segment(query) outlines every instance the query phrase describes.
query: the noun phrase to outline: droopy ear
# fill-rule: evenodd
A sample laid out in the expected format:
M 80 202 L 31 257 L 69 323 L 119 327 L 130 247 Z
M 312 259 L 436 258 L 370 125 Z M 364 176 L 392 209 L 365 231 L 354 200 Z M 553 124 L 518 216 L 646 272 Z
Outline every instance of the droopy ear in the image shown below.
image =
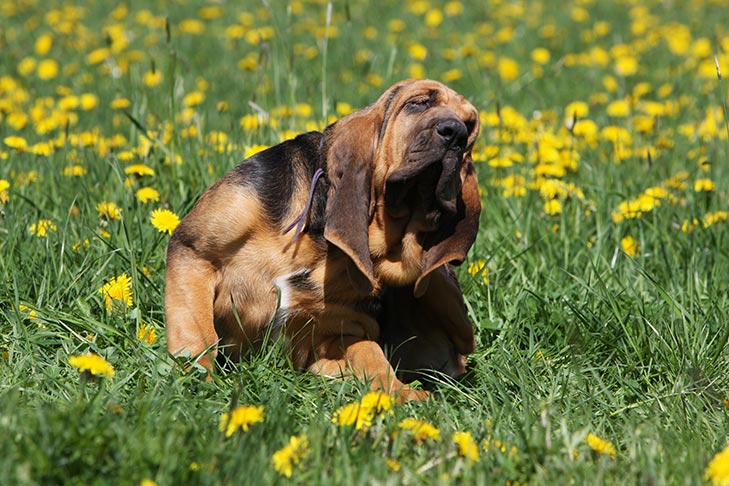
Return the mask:
M 462 191 L 456 202 L 456 216 L 447 220 L 441 231 L 437 232 L 424 243 L 425 252 L 422 261 L 423 272 L 415 283 L 414 292 L 415 297 L 420 297 L 427 291 L 429 280 L 429 274 L 446 263 L 461 264 L 477 236 L 481 205 L 475 168 L 469 151 L 466 155 L 461 171 Z
M 375 284 L 374 271 L 369 249 L 368 228 L 371 217 L 371 183 L 376 146 L 382 117 L 374 104 L 339 121 L 327 129 L 325 135 L 327 139 L 326 155 L 328 176 L 330 186 L 326 209 L 326 218 L 324 237 L 348 256 L 353 264 L 353 268 L 348 268 L 349 277 L 356 288 L 364 294 L 371 292 Z
M 454 345 L 457 352 L 463 355 L 471 354 L 475 348 L 473 325 L 468 318 L 462 292 L 453 268 L 449 265 L 443 265 L 436 268 L 430 275 L 428 288 L 422 297 L 417 300 L 430 317 L 432 323 L 443 327 L 444 331 Z
M 326 218 L 324 237 L 348 256 L 353 264 L 348 270 L 348 274 L 355 287 L 363 294 L 370 294 L 376 283 L 369 247 L 368 228 L 374 211 L 372 181 L 377 147 L 386 123 L 387 113 L 397 92 L 414 80 L 406 80 L 392 86 L 373 104 L 341 119 L 325 130 L 327 174 L 330 185 L 326 209 Z

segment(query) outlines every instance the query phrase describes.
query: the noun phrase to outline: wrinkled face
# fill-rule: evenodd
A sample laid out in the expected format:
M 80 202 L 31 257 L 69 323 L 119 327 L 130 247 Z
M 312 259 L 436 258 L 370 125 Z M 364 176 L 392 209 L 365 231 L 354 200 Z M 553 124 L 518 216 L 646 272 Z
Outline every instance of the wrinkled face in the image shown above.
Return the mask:
M 396 218 L 411 214 L 414 208 L 422 208 L 424 230 L 436 228 L 442 215 L 454 215 L 456 211 L 456 199 L 460 193 L 463 180 L 462 168 L 478 135 L 479 129 L 478 112 L 464 97 L 442 84 L 434 81 L 415 81 L 400 88 L 394 88 L 384 122 L 380 150 L 385 152 L 380 154 L 385 163 L 379 165 L 374 177 L 385 181 L 384 187 L 385 209 L 389 216 Z

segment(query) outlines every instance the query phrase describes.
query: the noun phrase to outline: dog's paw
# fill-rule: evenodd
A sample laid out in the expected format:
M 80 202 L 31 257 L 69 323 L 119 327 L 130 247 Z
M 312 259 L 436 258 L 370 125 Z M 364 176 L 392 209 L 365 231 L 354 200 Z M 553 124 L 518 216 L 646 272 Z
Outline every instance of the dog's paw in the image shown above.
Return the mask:
M 408 386 L 404 386 L 396 391 L 395 396 L 398 403 L 401 403 L 409 401 L 423 401 L 427 400 L 430 396 L 429 392 L 423 390 L 419 390 Z

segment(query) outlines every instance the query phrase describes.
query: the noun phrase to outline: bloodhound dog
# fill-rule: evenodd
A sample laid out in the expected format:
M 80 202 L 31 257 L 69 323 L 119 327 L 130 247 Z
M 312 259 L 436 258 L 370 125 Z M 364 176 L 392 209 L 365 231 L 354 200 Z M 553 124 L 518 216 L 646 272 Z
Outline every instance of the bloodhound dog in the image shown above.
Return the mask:
M 285 341 L 295 367 L 334 377 L 356 376 L 405 400 L 426 398 L 427 392 L 403 384 L 425 368 L 456 376 L 465 372 L 465 356 L 474 350 L 474 330 L 467 316 L 461 290 L 450 264 L 461 264 L 476 237 L 481 207 L 471 149 L 479 132 L 479 113 L 466 99 L 443 84 L 429 80 L 406 80 L 393 85 L 373 104 L 336 121 L 321 132 L 308 132 L 250 157 L 208 188 L 172 234 L 167 250 L 165 310 L 168 348 L 172 355 L 194 359 L 211 371 L 216 359 L 240 359 L 272 333 Z

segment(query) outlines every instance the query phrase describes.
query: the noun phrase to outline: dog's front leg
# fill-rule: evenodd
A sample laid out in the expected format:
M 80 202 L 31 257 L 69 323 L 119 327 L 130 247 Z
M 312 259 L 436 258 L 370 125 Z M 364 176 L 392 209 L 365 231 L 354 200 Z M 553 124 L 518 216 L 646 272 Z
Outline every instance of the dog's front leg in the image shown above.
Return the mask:
M 167 342 L 168 350 L 172 356 L 188 356 L 212 372 L 218 338 L 214 325 L 214 312 L 213 307 L 216 273 L 213 267 L 188 247 L 172 243 L 168 249 L 167 254 L 166 286 L 165 301 Z
M 415 400 L 424 400 L 429 396 L 428 392 L 409 387 L 396 378 L 394 370 L 386 358 L 382 349 L 377 342 L 358 337 L 346 336 L 336 336 L 323 343 L 325 351 L 323 357 L 314 362 L 308 370 L 330 377 L 343 377 L 354 376 L 369 383 L 372 390 L 381 390 L 394 396 L 400 401 Z

